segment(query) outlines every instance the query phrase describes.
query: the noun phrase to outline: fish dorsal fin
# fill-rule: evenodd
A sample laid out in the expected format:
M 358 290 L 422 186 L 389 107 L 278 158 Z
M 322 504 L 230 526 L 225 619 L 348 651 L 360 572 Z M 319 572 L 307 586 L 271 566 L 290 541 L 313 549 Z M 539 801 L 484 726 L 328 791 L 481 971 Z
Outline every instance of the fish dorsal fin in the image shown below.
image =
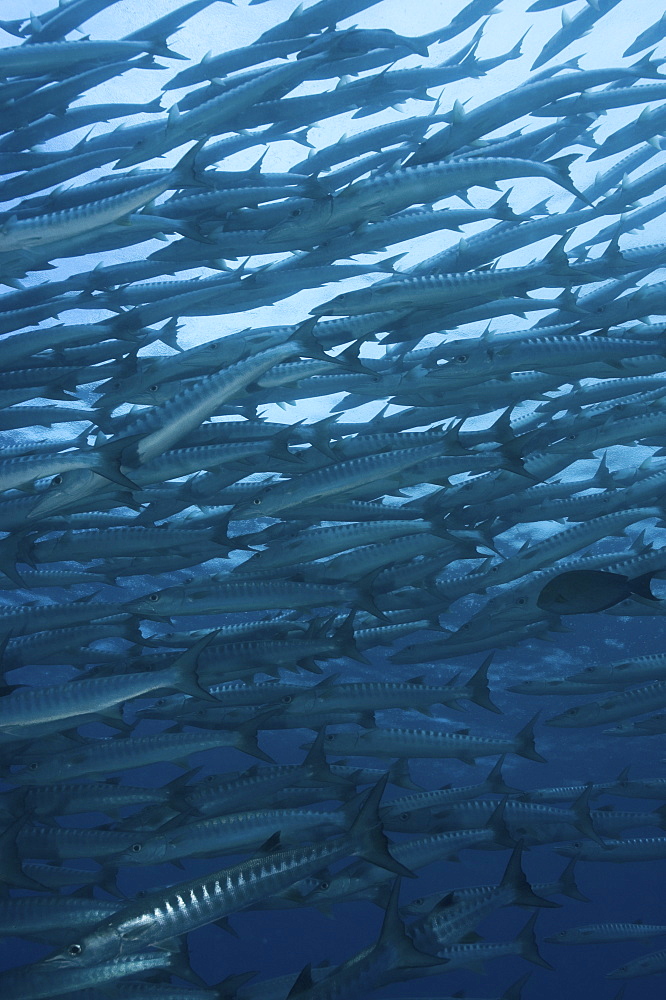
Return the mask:
M 265 854 L 268 854 L 280 849 L 281 845 L 280 836 L 281 831 L 276 831 L 262 844 L 256 852 L 256 856 L 260 857 Z
M 448 908 L 456 902 L 455 892 L 451 891 L 441 898 L 434 907 L 432 912 L 436 913 Z
M 313 987 L 314 983 L 311 972 L 311 965 L 309 962 L 301 971 L 298 976 L 287 996 L 287 1000 L 293 1000 L 293 998 L 309 990 Z

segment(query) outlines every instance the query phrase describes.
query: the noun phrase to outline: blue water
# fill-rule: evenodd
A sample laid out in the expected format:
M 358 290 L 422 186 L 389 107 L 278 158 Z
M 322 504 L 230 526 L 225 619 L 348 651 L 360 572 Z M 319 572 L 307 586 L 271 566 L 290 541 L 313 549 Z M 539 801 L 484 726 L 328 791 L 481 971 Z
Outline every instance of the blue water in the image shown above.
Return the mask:
M 432 728 L 468 726 L 473 734 L 513 736 L 535 712 L 542 712 L 535 739 L 546 765 L 509 756 L 503 775 L 510 785 L 527 790 L 551 785 L 612 780 L 629 764 L 632 778 L 665 777 L 663 736 L 619 739 L 592 729 L 545 728 L 541 722 L 586 698 L 530 697 L 505 691 L 518 678 L 565 675 L 586 665 L 664 651 L 666 624 L 658 615 L 631 618 L 597 614 L 564 617 L 568 631 L 551 632 L 545 640 L 527 640 L 495 652 L 490 674 L 491 695 L 504 714 L 495 717 L 470 704 L 464 713 L 438 712 Z M 613 864 L 579 862 L 575 878 L 588 903 L 555 896 L 561 908 L 542 911 L 536 927 L 540 951 L 555 971 L 534 967 L 514 956 L 487 963 L 485 977 L 467 970 L 386 986 L 379 995 L 389 997 L 498 996 L 527 970 L 533 970 L 523 1000 L 612 1000 L 619 984 L 604 978 L 607 972 L 640 955 L 658 949 L 664 939 L 577 947 L 543 943 L 545 937 L 567 927 L 590 923 L 635 920 L 666 924 L 666 858 L 660 862 Z M 209 984 L 252 969 L 259 979 L 299 971 L 305 964 L 340 963 L 376 940 L 384 914 L 372 903 L 337 903 L 330 917 L 314 908 L 241 912 L 231 917 L 237 938 L 212 925 L 190 934 L 191 965 Z M 503 62 L 481 79 L 467 79 L 428 90 L 428 100 L 407 100 L 374 116 L 352 118 L 349 114 L 312 125 L 307 138 L 317 149 L 329 146 L 347 131 L 362 130 L 403 115 L 428 115 L 441 96 L 440 110 L 449 110 L 456 100 L 471 108 L 527 80 L 532 61 L 560 25 L 560 8 L 529 14 L 526 3 L 503 0 L 483 30 L 477 54 L 485 60 L 509 51 L 529 27 L 521 58 Z M 218 2 L 191 19 L 170 44 L 195 63 L 211 48 L 214 53 L 246 45 L 295 11 L 296 0 L 275 0 L 251 6 L 240 0 L 236 6 Z M 583 38 L 570 45 L 545 68 L 580 57 L 580 68 L 626 65 L 622 50 L 660 15 L 659 7 L 645 0 L 622 0 Z M 362 287 L 372 279 L 365 277 L 335 288 L 331 285 L 239 314 L 182 318 L 178 344 L 184 348 L 245 328 L 303 321 L 312 307 L 348 287 Z M 403 881 L 401 902 L 438 890 L 500 881 L 509 852 L 463 851 L 459 862 L 442 862 L 419 871 L 418 881 Z M 383 0 L 341 22 L 342 27 L 386 28 L 414 37 L 442 26 L 465 5 L 419 0 L 409 5 Z M 412 668 L 392 667 L 385 650 L 373 650 L 370 668 L 342 659 L 323 666 L 348 678 L 404 679 L 423 671 L 431 683 L 444 683 L 459 669 L 464 680 L 480 665 L 484 652 Z M 241 857 L 185 859 L 183 872 L 171 865 L 120 870 L 118 886 L 128 896 L 241 861 Z M 178 6 L 174 1 L 141 4 L 123 0 L 83 25 L 92 38 L 119 38 Z M 483 781 L 495 757 L 470 766 L 454 760 L 413 760 L 409 767 L 414 781 L 428 789 Z M 83 102 L 150 101 L 164 81 L 188 63 L 168 63 L 169 71 L 134 73 L 96 88 Z M 136 248 L 55 260 L 56 270 L 30 270 L 23 282 L 27 288 L 96 266 L 143 259 L 162 244 L 155 240 Z M 94 593 L 94 600 L 123 600 L 149 592 L 151 581 L 145 577 L 116 588 L 88 586 L 2 594 L 6 606 L 46 597 L 59 601 Z M 518 212 L 549 195 L 548 212 L 564 211 L 571 197 L 540 179 L 500 182 L 501 190 L 512 189 L 511 204 Z M 260 745 L 280 763 L 299 762 L 311 731 L 263 732 Z M 548 844 L 526 850 L 523 864 L 530 882 L 554 880 L 567 863 Z M 480 935 L 492 941 L 511 940 L 531 913 L 514 907 L 498 911 L 479 926 Z M 256 763 L 236 750 L 222 750 L 193 755 L 190 764 L 204 775 L 244 769 Z M 304 400 L 284 409 L 269 403 L 260 412 L 269 420 L 320 419 L 340 397 Z M 2 970 L 41 959 L 53 949 L 10 936 L 0 944 Z M 407 253 L 399 269 L 457 242 L 459 235 L 446 231 L 399 248 Z M 301 146 L 272 142 L 261 169 L 281 172 L 307 154 Z M 664 1000 L 664 973 L 627 982 L 625 1000 Z M 129 772 L 122 780 L 132 785 L 161 786 L 181 772 L 166 763 Z M 643 232 L 623 234 L 622 249 L 664 241 L 664 221 L 659 215 Z M 611 111 L 600 123 L 598 139 L 638 117 L 643 104 Z M 10 683 L 53 683 L 67 676 L 60 668 L 34 668 L 8 678 Z M 619 156 L 596 163 L 577 162 L 571 170 L 576 184 L 582 188 Z M 662 801 L 604 798 L 594 803 L 637 812 L 652 811 Z M 394 711 L 378 714 L 379 725 L 429 726 L 422 716 Z M 437 61 L 455 53 L 484 21 L 478 20 L 457 37 L 434 49 Z M 501 266 L 521 265 L 542 256 L 543 246 L 530 245 L 502 259 Z M 237 619 L 233 616 L 176 619 L 175 627 L 208 628 Z M 454 628 L 483 605 L 478 596 L 441 620 Z M 0 448 L 41 437 L 41 428 L 2 433 Z M 2 19 L 25 19 L 29 13 L 23 0 L 2 0 Z M 254 148 L 223 164 L 226 169 L 250 169 L 264 147 Z M 633 448 L 613 451 L 614 467 L 640 465 Z M 69 149 L 86 134 L 83 130 L 48 142 L 45 149 Z M 60 819 L 63 825 L 95 826 L 108 820 L 93 814 Z M 472 205 L 490 205 L 498 195 L 475 187 Z M 510 330 L 522 325 L 514 316 L 500 316 L 492 330 Z M 351 412 L 359 422 L 371 418 L 383 401 Z M 171 150 L 165 159 L 140 164 L 151 168 L 174 162 L 182 152 Z M 550 532 L 550 523 L 529 526 L 532 540 Z M 626 836 L 659 836 L 660 828 L 631 829 Z M 68 183 L 85 183 L 110 171 L 111 165 Z M 101 314 L 78 311 L 72 322 L 97 321 Z M 571 17 L 587 7 L 583 2 L 560 5 Z M 97 725 L 81 730 L 88 737 L 110 734 Z M 160 724 L 141 722 L 136 733 L 159 731 Z M 398 66 L 417 66 L 424 58 L 410 54 Z M 499 130 L 501 136 L 527 124 L 521 119 Z M 268 253 L 251 259 L 251 267 L 277 258 Z M 45 0 L 33 0 L 37 17 L 49 9 Z M 87 387 L 78 394 L 87 405 L 96 398 Z M 473 223 L 463 231 L 466 237 L 488 225 Z M 211 274 L 210 268 L 188 270 L 187 277 Z M 0 45 L 14 45 L 20 40 L 6 33 Z M 661 151 L 645 169 L 664 164 Z M 646 280 L 650 283 L 664 277 L 659 267 Z M 652 532 L 657 545 L 663 544 L 663 528 Z M 612 539 L 613 547 L 624 552 L 629 543 Z M 579 243 L 587 232 L 573 234 L 570 246 Z M 482 19 L 493 5 L 477 4 Z M 466 329 L 479 336 L 485 322 Z M 390 787 L 385 801 L 404 792 Z M 96 125 L 95 136 L 116 125 Z M 656 48 L 656 58 L 666 56 L 663 42 Z M 17 205 L 3 205 L 6 219 Z M 169 578 L 167 585 L 195 570 Z M 164 108 L 174 99 L 167 91 Z M 134 704 L 125 711 L 132 721 Z

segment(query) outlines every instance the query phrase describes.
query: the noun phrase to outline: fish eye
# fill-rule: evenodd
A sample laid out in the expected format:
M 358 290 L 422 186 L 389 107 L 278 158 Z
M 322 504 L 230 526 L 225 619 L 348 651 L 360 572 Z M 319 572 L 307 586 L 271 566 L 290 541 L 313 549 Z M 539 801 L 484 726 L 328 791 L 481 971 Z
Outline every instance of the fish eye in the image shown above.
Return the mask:
M 53 485 L 57 486 L 61 485 L 63 480 L 61 475 L 57 475 L 53 477 L 51 481 L 51 485 Z
M 167 703 L 167 699 L 165 698 L 160 698 L 155 702 L 156 706 L 161 707 L 165 706 Z
M 298 218 L 302 213 L 302 208 L 294 208 L 290 213 L 290 217 L 293 218 Z
M 83 948 L 81 944 L 76 943 L 69 946 L 67 949 L 67 954 L 73 957 L 77 957 L 81 955 L 83 951 Z
M 399 819 L 402 821 L 406 821 L 410 819 L 411 813 L 409 812 L 404 812 L 400 814 Z
M 455 362 L 463 364 L 467 362 L 470 356 L 463 354 L 455 357 L 454 360 Z
M 159 386 L 156 384 L 149 386 L 149 391 L 151 392 L 155 392 L 158 390 Z
M 253 503 L 256 505 L 260 505 L 262 502 L 261 498 L 257 497 L 253 499 Z
M 412 905 L 421 906 L 424 904 L 425 900 L 423 897 L 420 897 L 414 900 L 413 899 Z
M 159 600 L 159 594 L 155 593 L 153 593 L 148 596 L 148 600 L 152 602 L 155 602 Z
M 321 881 L 318 886 L 318 889 L 324 891 L 328 890 L 331 884 L 325 881 Z
M 334 734 L 330 734 L 326 735 L 326 741 L 331 741 L 335 738 Z
M 37 762 L 33 762 L 28 765 L 28 769 L 32 771 L 36 771 L 39 767 L 39 763 Z
M 293 696 L 289 694 L 283 696 L 281 700 L 283 704 L 290 704 L 293 699 Z
M 132 844 L 130 850 L 134 853 L 139 853 L 142 849 L 142 845 L 138 843 Z
M 522 597 L 518 599 L 517 598 L 516 604 L 519 605 L 524 605 L 526 602 L 526 598 Z

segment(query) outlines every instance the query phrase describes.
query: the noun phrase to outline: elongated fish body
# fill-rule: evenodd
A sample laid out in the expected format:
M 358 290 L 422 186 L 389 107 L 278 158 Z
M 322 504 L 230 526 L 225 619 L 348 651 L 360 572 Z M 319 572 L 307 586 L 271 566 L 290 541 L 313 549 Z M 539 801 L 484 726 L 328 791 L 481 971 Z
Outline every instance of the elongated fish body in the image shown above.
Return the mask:
M 386 777 L 370 794 L 350 833 L 312 845 L 268 853 L 263 856 L 216 872 L 211 875 L 186 881 L 168 889 L 159 889 L 124 907 L 114 916 L 104 921 L 55 958 L 58 964 L 77 967 L 94 965 L 111 957 L 133 952 L 212 922 L 286 888 L 301 879 L 350 854 L 369 855 L 396 871 L 410 873 L 389 855 L 385 841 L 376 824 L 377 802 L 386 783 Z
M 155 864 L 197 856 L 213 857 L 257 850 L 278 828 L 285 845 L 307 842 L 339 833 L 347 825 L 343 814 L 299 809 L 265 809 L 214 817 L 185 824 L 164 834 L 158 833 L 146 839 L 138 838 L 128 847 L 121 848 L 117 860 L 120 865 Z
M 624 840 L 606 840 L 602 846 L 591 841 L 577 841 L 569 845 L 555 848 L 556 852 L 565 856 L 579 858 L 584 861 L 603 861 L 617 863 L 657 860 L 666 856 L 666 838 L 655 837 L 649 838 L 628 838 Z
M 466 734 L 419 730 L 383 729 L 377 728 L 360 734 L 352 733 L 327 734 L 324 746 L 327 753 L 336 755 L 429 758 L 454 757 L 472 765 L 477 757 L 499 755 L 512 752 L 536 760 L 543 760 L 530 744 L 530 729 L 526 727 L 527 742 L 523 738 L 512 740 L 475 737 Z
M 178 184 L 179 170 L 193 159 L 189 151 L 178 166 L 170 174 L 140 188 L 108 197 L 97 202 L 56 213 L 7 223 L 0 237 L 0 251 L 5 252 L 25 248 L 30 248 L 83 234 L 102 227 L 121 218 L 161 194 L 171 186 Z
M 371 710 L 395 708 L 415 708 L 428 714 L 434 704 L 455 704 L 458 698 L 466 696 L 454 683 L 449 687 L 439 687 L 427 685 L 419 677 L 408 683 L 373 682 L 359 683 L 332 683 L 333 678 L 329 678 L 309 691 L 293 696 L 286 710 L 287 717 L 293 711 L 310 713 L 326 718 L 327 713 L 347 708 L 355 710 Z M 479 689 L 475 695 L 480 700 L 485 700 L 483 690 Z M 473 687 L 468 693 L 474 697 L 475 692 Z
M 656 681 L 650 684 L 609 695 L 606 699 L 571 708 L 547 721 L 547 725 L 569 727 L 599 725 L 643 714 L 666 706 L 666 681 Z
M 329 230 L 364 221 L 380 221 L 394 212 L 416 204 L 427 204 L 441 199 L 461 188 L 476 185 L 493 185 L 497 180 L 523 176 L 543 176 L 572 191 L 572 186 L 566 175 L 554 166 L 516 158 L 487 158 L 479 157 L 434 164 L 417 165 L 386 173 L 376 180 L 371 179 L 356 181 L 330 202 L 314 202 L 312 208 L 301 211 L 296 219 L 286 221 L 270 230 L 266 238 L 267 244 L 293 234 L 297 240 L 310 239 L 315 243 L 319 242 Z
M 60 754 L 34 763 L 12 775 L 12 780 L 20 784 L 41 784 L 45 781 L 61 779 L 65 776 L 72 778 L 144 766 L 151 763 L 185 759 L 189 754 L 216 747 L 237 746 L 243 741 L 239 733 L 216 731 L 212 734 L 192 733 L 172 733 L 138 738 L 134 737 L 125 739 L 100 741 L 77 752 Z
M 121 832 L 106 830 L 88 830 L 43 826 L 25 825 L 19 832 L 17 839 L 17 846 L 22 856 L 47 860 L 71 860 L 88 856 L 95 859 L 101 859 L 116 855 L 129 847 L 135 837 L 134 832 Z
M 523 114 L 559 98 L 623 78 L 638 79 L 644 74 L 648 77 L 658 76 L 655 65 L 624 67 L 578 71 L 530 81 L 512 92 L 490 100 L 469 112 L 458 109 L 451 124 L 425 141 L 408 162 L 417 164 L 432 161 L 455 152 L 476 139 Z
M 90 900 L 74 896 L 26 897 L 12 899 L 5 899 L 0 902 L 0 927 L 5 935 L 26 935 L 38 937 L 42 934 L 47 941 L 50 933 L 64 930 L 69 934 L 78 929 L 100 921 L 108 914 L 114 913 L 121 904 L 107 900 Z
M 166 589 L 128 603 L 124 606 L 125 610 L 150 617 L 189 614 L 216 614 L 220 612 L 262 610 L 269 608 L 283 609 L 300 607 L 337 606 L 340 602 L 349 603 L 358 598 L 358 589 L 348 585 L 333 585 L 260 580 L 244 583 L 210 583 L 206 586 L 197 586 L 188 585 Z
M 177 666 L 162 671 L 128 674 L 121 678 L 116 676 L 78 680 L 59 685 L 25 688 L 11 694 L 0 700 L 0 732 L 15 734 L 25 728 L 29 731 L 30 725 L 59 720 L 65 721 L 70 717 L 93 713 L 103 713 L 105 709 L 116 706 L 156 690 L 178 686 L 181 682 L 188 686 L 186 673 Z M 198 690 L 200 698 L 211 698 L 194 680 L 191 685 L 193 691 Z
M 165 803 L 168 799 L 170 793 L 162 789 L 141 788 L 103 782 L 91 782 L 84 784 L 56 784 L 20 789 L 20 805 L 25 807 L 30 815 L 40 818 L 57 815 L 71 815 L 84 812 L 99 811 L 115 815 L 121 808 L 129 806 Z M 9 801 L 10 810 L 14 812 L 14 806 Z M 10 792 L 10 799 L 15 794 Z
M 213 413 L 225 402 L 273 365 L 293 355 L 298 350 L 294 343 L 288 342 L 269 349 L 230 368 L 205 377 L 175 396 L 166 403 L 143 415 L 124 429 L 124 435 L 135 438 L 140 436 L 140 440 L 131 446 L 132 453 L 125 454 L 125 461 L 131 465 L 138 465 L 158 456 L 171 447 Z
M 633 960 L 618 968 L 606 974 L 606 978 L 617 979 L 623 979 L 632 978 L 645 975 L 651 975 L 663 972 L 666 967 L 666 949 L 661 949 Z
M 5 75 L 14 75 L 44 73 L 54 69 L 65 68 L 87 61 L 111 61 L 120 57 L 131 58 L 148 50 L 151 46 L 140 42 L 106 41 L 80 41 L 78 42 L 57 42 L 40 44 L 38 48 L 14 46 L 8 49 L 0 50 L 0 71 Z
M 637 940 L 659 936 L 666 934 L 666 925 L 645 924 L 640 921 L 629 923 L 601 923 L 569 928 L 550 936 L 548 940 L 554 943 L 566 944 L 611 943 L 616 941 Z
M 2 986 L 6 1000 L 47 1000 L 55 996 L 70 995 L 89 986 L 99 986 L 111 981 L 140 973 L 169 969 L 173 959 L 168 953 L 141 953 L 129 956 L 120 956 L 110 961 L 87 967 L 72 968 L 61 965 L 55 957 L 44 962 L 22 967 L 3 974 Z
M 239 504 L 232 513 L 232 519 L 241 519 L 250 516 L 272 516 L 287 508 L 330 498 L 342 493 L 357 491 L 375 480 L 391 475 L 396 475 L 427 457 L 440 454 L 442 446 L 440 442 L 418 448 L 404 449 L 384 455 L 363 456 L 356 459 L 352 459 L 297 477 L 290 481 L 265 488 L 261 494 L 246 504 Z

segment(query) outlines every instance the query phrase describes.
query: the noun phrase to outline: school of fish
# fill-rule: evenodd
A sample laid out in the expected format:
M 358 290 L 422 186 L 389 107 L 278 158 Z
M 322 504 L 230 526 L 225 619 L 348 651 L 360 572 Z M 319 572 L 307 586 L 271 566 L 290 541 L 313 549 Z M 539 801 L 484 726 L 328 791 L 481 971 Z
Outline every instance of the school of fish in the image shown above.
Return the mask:
M 579 887 L 593 863 L 603 863 L 611 888 L 618 863 L 646 862 L 637 879 L 666 859 L 666 783 L 657 746 L 666 729 L 666 656 L 656 630 L 665 611 L 666 241 L 659 222 L 666 208 L 666 14 L 630 38 L 616 62 L 588 65 L 577 43 L 589 32 L 598 39 L 630 0 L 535 0 L 525 14 L 535 28 L 562 7 L 562 25 L 525 64 L 529 33 L 497 52 L 496 26 L 511 31 L 503 0 L 440 4 L 441 28 L 409 37 L 391 29 L 378 0 L 314 0 L 240 48 L 224 47 L 248 7 L 225 0 L 190 0 L 120 38 L 96 38 L 88 20 L 129 0 L 64 0 L 49 10 L 0 23 L 0 490 L 2 690 L 0 694 L 0 927 L 8 942 L 0 982 L 2 1000 L 58 997 L 175 1000 L 327 1000 L 367 996 L 406 979 L 413 996 L 450 996 L 451 975 L 512 954 L 546 970 L 493 989 L 504 1000 L 541 998 L 539 983 L 567 969 L 567 946 L 634 942 L 633 958 L 604 952 L 608 980 L 666 975 L 665 926 L 630 912 L 611 923 Z M 276 928 L 298 911 L 346 922 L 367 902 L 375 904 L 374 941 L 334 965 L 319 950 L 278 980 L 266 978 L 259 943 L 252 972 L 229 962 L 251 909 Z M 132 72 L 163 90 L 151 101 L 99 103 L 111 83 Z M 209 29 L 214 51 L 197 63 L 172 38 L 191 18 Z M 518 937 L 486 939 L 483 920 L 516 905 L 525 909 Z M 591 634 L 622 635 L 598 661 L 564 636 L 584 620 Z M 525 69 L 519 83 L 484 100 L 464 91 L 515 64 Z M 462 884 L 447 885 L 445 864 L 463 855 Z M 218 940 L 203 977 L 196 942 Z M 538 866 L 561 856 L 556 878 L 537 879 Z M 482 885 L 472 869 L 481 856 L 496 874 Z M 559 760 L 558 787 L 539 775 Z M 602 974 L 592 1000 L 614 995 Z M 23 962 L 16 938 L 34 950 Z

